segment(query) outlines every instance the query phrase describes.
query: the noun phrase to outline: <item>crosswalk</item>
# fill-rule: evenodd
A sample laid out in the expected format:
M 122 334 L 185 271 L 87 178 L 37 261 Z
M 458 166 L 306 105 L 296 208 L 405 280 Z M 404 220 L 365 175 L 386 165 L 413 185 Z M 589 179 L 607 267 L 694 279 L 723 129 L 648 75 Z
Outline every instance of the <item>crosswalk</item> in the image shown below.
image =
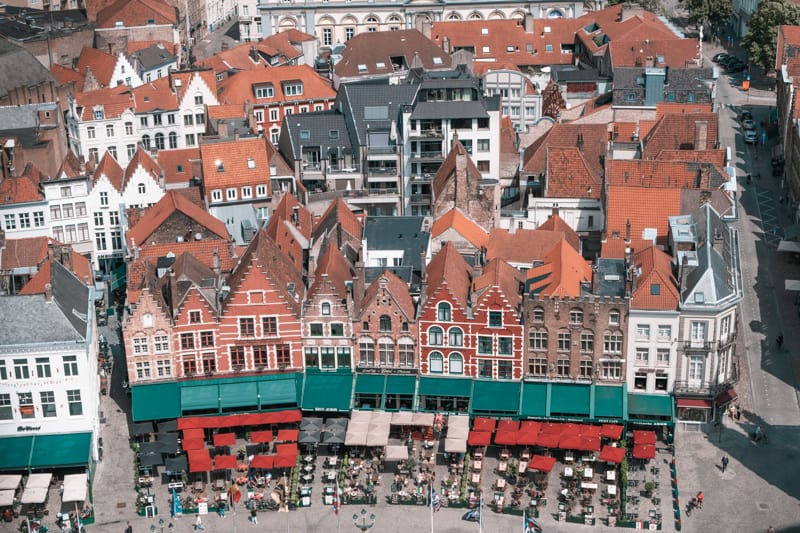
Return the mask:
M 764 239 L 767 243 L 776 245 L 781 239 L 781 231 L 779 219 L 779 207 L 775 200 L 773 191 L 767 188 L 756 187 L 756 194 L 761 216 L 760 224 L 764 235 Z

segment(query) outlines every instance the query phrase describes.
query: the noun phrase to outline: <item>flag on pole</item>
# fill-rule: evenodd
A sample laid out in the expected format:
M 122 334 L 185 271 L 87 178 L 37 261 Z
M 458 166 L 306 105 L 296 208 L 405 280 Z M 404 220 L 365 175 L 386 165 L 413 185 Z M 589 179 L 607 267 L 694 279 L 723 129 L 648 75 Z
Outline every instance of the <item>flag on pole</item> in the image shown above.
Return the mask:
M 525 510 L 523 516 L 523 533 L 542 533 L 543 529 L 541 525 L 533 516 L 529 516 L 527 510 Z

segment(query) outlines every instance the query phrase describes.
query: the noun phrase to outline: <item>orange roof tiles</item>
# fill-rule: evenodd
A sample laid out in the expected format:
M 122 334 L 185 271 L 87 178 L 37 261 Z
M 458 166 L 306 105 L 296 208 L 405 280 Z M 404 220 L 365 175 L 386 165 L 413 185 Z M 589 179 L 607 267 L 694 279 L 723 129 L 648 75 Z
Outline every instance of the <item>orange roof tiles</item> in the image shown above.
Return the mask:
M 610 185 L 622 185 L 631 187 L 688 188 L 697 188 L 702 186 L 702 181 L 698 182 L 698 170 L 686 162 L 677 162 L 653 160 L 608 160 L 607 165 L 606 182 Z
M 427 266 L 427 297 L 432 298 L 438 289 L 445 284 L 455 299 L 457 304 L 466 310 L 470 288 L 471 268 L 462 257 L 452 242 L 447 242 L 436 254 Z
M 82 168 L 81 162 L 76 155 L 71 149 L 68 149 L 67 153 L 64 158 L 60 167 L 56 173 L 54 179 L 74 178 L 85 174 L 85 168 Z
M 148 209 L 145 216 L 129 229 L 126 238 L 131 248 L 135 245 L 142 246 L 157 229 L 175 212 L 180 212 L 192 221 L 208 229 L 222 239 L 229 239 L 228 231 L 224 223 L 182 195 L 170 189 L 158 203 Z
M 610 259 L 625 259 L 626 250 L 629 246 L 635 250 L 640 250 L 652 244 L 651 241 L 638 238 L 632 238 L 626 242 L 624 232 L 618 236 L 611 236 L 602 244 L 600 257 Z
M 544 223 L 540 225 L 538 229 L 545 231 L 562 232 L 567 242 L 577 251 L 579 251 L 581 247 L 580 242 L 580 237 L 574 229 L 570 226 L 556 213 L 554 213 Z
M 631 40 L 611 41 L 609 45 L 609 51 L 613 68 L 624 67 L 661 67 L 665 66 L 683 68 L 695 65 L 699 66 L 699 41 L 695 39 L 681 39 L 674 35 L 672 39 L 662 40 L 655 40 L 647 39 L 635 41 Z
M 355 274 L 350 264 L 344 257 L 337 247 L 329 244 L 321 256 L 315 274 L 314 283 L 309 287 L 308 296 L 315 294 L 325 280 L 331 283 L 337 294 L 342 300 L 346 300 L 348 296 L 347 282 L 354 280 Z
M 146 113 L 158 110 L 166 111 L 171 110 L 177 110 L 179 107 L 179 101 L 171 86 L 169 77 L 163 77 L 142 85 L 132 90 L 134 101 L 134 108 L 137 113 Z
M 342 197 L 336 197 L 331 203 L 321 217 L 316 221 L 313 233 L 315 239 L 319 237 L 323 231 L 328 231 L 336 224 L 340 225 L 343 230 L 358 241 L 362 238 L 363 228 L 361 221 L 353 212 Z
M 551 147 L 547 153 L 548 167 L 545 191 L 545 196 L 552 198 L 600 198 L 602 183 L 602 177 L 594 174 L 581 150 L 576 147 Z
M 466 156 L 467 166 L 467 176 L 468 180 L 473 180 L 480 181 L 482 177 L 474 162 L 460 141 L 456 141 L 434 177 L 433 184 L 434 197 L 438 199 L 448 182 L 455 179 L 456 161 L 458 156 Z
M 395 31 L 369 32 L 358 33 L 350 39 L 342 52 L 342 58 L 336 65 L 336 76 L 343 77 L 374 75 L 389 75 L 395 71 L 391 57 L 403 57 L 405 61 L 404 70 L 416 65 L 427 70 L 432 70 L 450 68 L 451 62 L 450 55 L 443 50 L 417 29 L 404 29 Z
M 115 159 L 111 155 L 108 151 L 106 151 L 99 163 L 93 175 L 93 182 L 95 185 L 104 174 L 109 181 L 109 182 L 117 191 L 121 193 L 123 189 L 123 183 L 124 171 Z
M 82 91 L 84 78 L 78 71 L 57 64 L 53 64 L 50 69 L 51 73 L 58 82 L 63 85 L 68 85 L 74 82 L 75 91 Z
M 623 10 L 628 9 L 628 5 L 621 3 L 599 11 L 588 13 L 577 19 L 580 23 L 580 28 L 576 33 L 576 37 L 586 48 L 589 52 L 595 54 L 603 50 L 608 42 L 628 40 L 663 39 L 681 39 L 675 34 L 655 14 L 638 8 L 635 13 L 626 14 Z
M 784 57 L 785 47 L 800 46 L 800 26 L 790 25 L 780 25 L 777 34 L 776 61 L 775 66 L 776 70 L 779 70 L 781 66 L 787 62 L 788 58 Z
M 486 289 L 493 287 L 499 288 L 512 307 L 516 310 L 522 301 L 522 296 L 520 293 L 520 286 L 524 283 L 525 279 L 524 274 L 500 258 L 495 258 L 484 266 L 482 274 L 475 279 L 472 284 L 473 291 L 479 294 L 478 302 L 483 301 L 483 296 L 487 294 Z
M 159 181 L 162 172 L 160 167 L 152 157 L 148 151 L 144 149 L 142 145 L 138 145 L 138 147 L 125 170 L 122 187 L 125 188 L 139 167 L 152 176 L 155 181 Z
M 267 154 L 266 141 L 263 137 L 249 137 L 236 140 L 213 142 L 203 142 L 200 146 L 204 185 L 209 202 L 212 190 L 230 187 L 250 186 L 255 187 L 261 184 L 267 185 L 267 195 L 271 196 L 269 159 Z
M 710 149 L 708 150 L 663 150 L 657 156 L 656 161 L 670 161 L 695 162 L 710 163 L 721 169 L 725 166 L 726 154 L 726 149 Z
M 626 223 L 630 223 L 631 229 L 630 234 L 632 238 L 642 238 L 645 228 L 652 228 L 656 230 L 658 243 L 665 243 L 669 230 L 668 217 L 681 214 L 681 188 L 672 188 L 613 186 L 608 187 L 606 222 L 607 234 L 612 237 L 615 231 L 621 236 L 626 236 Z
M 177 21 L 177 12 L 175 8 L 159 0 L 119 0 L 98 12 L 96 18 L 96 28 L 112 28 L 117 27 L 117 22 L 122 22 L 125 27 L 156 25 L 175 25 Z
M 44 200 L 44 196 L 39 187 L 42 176 L 32 163 L 28 163 L 23 171 L 19 176 L 4 179 L 0 183 L 0 205 L 9 205 L 21 203 L 34 202 Z
M 713 108 L 712 104 L 692 103 L 661 102 L 656 104 L 656 121 L 660 120 L 664 115 L 674 113 L 713 113 Z M 640 137 L 644 137 L 643 133 Z
M 222 119 L 241 118 L 246 117 L 247 114 L 246 109 L 246 104 L 231 104 L 227 105 L 211 105 L 207 106 L 207 115 L 209 119 L 214 120 Z
M 41 266 L 36 274 L 29 280 L 18 294 L 22 295 L 41 294 L 45 293 L 47 284 L 51 283 L 51 275 L 52 261 L 46 260 Z M 70 250 L 70 259 L 72 263 L 72 267 L 71 271 L 80 282 L 87 286 L 91 286 L 94 280 L 91 265 L 88 259 L 74 250 Z
M 82 80 L 86 78 L 87 70 L 91 70 L 93 76 L 102 87 L 107 87 L 111 86 L 111 78 L 118 61 L 118 57 L 100 50 L 89 47 L 84 47 L 78 59 L 76 70 L 80 75 Z
M 276 176 L 271 177 L 284 176 L 294 176 L 294 169 L 289 165 L 280 153 L 271 142 L 267 138 L 267 151 L 271 169 L 272 171 L 273 167 L 276 172 Z M 299 184 L 298 188 L 305 192 L 305 188 L 300 181 L 295 179 L 295 185 Z
M 649 159 L 655 158 L 664 150 L 690 150 L 714 148 L 718 141 L 718 115 L 714 113 L 669 113 L 663 115 L 657 123 L 643 140 L 642 159 Z M 706 140 L 705 147 L 695 146 L 696 124 L 706 122 Z
M 232 71 L 245 71 L 255 69 L 261 69 L 269 67 L 269 65 L 258 52 L 256 47 L 251 43 L 244 43 L 240 45 L 220 52 L 203 60 L 197 62 L 197 65 L 210 68 L 217 74 Z
M 206 239 L 198 241 L 193 240 L 180 243 L 175 241 L 166 243 L 142 245 L 139 251 L 140 258 L 153 258 L 164 257 L 170 254 L 179 255 L 183 253 L 189 253 L 208 268 L 214 268 L 214 254 L 216 250 L 220 260 L 220 267 L 223 272 L 228 272 L 232 270 L 237 260 L 236 249 L 230 245 L 228 240 L 220 239 Z
M 553 231 L 518 229 L 513 233 L 501 228 L 493 228 L 490 233 L 487 248 L 486 258 L 490 260 L 496 258 L 501 258 L 513 264 L 531 265 L 535 260 L 541 260 L 552 247 L 564 237 L 564 233 Z
M 200 148 L 186 148 L 188 149 L 164 150 L 158 151 L 156 158 L 159 167 L 163 170 L 165 182 L 167 186 L 187 183 L 195 176 L 193 163 L 199 162 L 200 158 Z
M 363 297 L 361 306 L 362 310 L 371 302 L 375 299 L 378 292 L 382 284 L 382 280 L 386 280 L 386 289 L 394 298 L 401 310 L 405 315 L 408 320 L 414 320 L 416 316 L 414 301 L 409 293 L 409 287 L 405 282 L 390 270 L 386 269 L 381 275 L 377 277 L 367 288 Z
M 265 104 L 274 105 L 280 102 L 334 99 L 336 95 L 328 80 L 319 75 L 310 67 L 306 65 L 288 65 L 278 68 L 268 68 L 241 72 L 225 80 L 219 85 L 218 96 L 220 103 L 229 104 L 242 104 L 246 101 L 256 105 Z M 272 85 L 274 92 L 274 96 L 269 98 L 256 98 L 254 86 Z M 302 82 L 303 87 L 301 95 L 285 95 L 284 90 L 284 83 Z
M 670 256 L 653 245 L 650 245 L 640 250 L 634 249 L 634 264 L 640 272 L 637 278 L 635 287 L 631 296 L 631 307 L 637 309 L 660 310 L 678 310 L 679 298 L 676 280 L 672 272 L 672 262 Z
M 463 237 L 474 246 L 479 249 L 487 244 L 489 237 L 488 233 L 480 226 L 475 222 L 463 214 L 459 209 L 454 207 L 435 220 L 431 229 L 431 238 L 437 237 L 449 229 L 451 229 Z
M 41 236 L 43 237 L 36 237 L 15 239 L 11 238 L 6 240 L 4 247 L 0 248 L 0 269 L 8 271 L 19 268 L 27 268 L 39 266 L 47 257 L 48 244 L 53 243 L 56 247 L 62 244 L 49 237 Z
M 280 201 L 273 211 L 265 230 L 266 234 L 291 261 L 297 270 L 302 271 L 304 267 L 303 252 L 308 246 L 312 234 L 313 220 L 311 213 L 290 194 L 284 194 Z M 297 216 L 295 221 L 295 211 Z
M 566 240 L 562 239 L 547 253 L 543 260 L 543 264 L 532 268 L 527 271 L 528 291 L 538 295 L 563 298 L 574 298 L 580 296 L 582 284 L 592 281 L 592 269 L 589 264 Z
M 94 110 L 95 106 L 101 106 L 106 119 L 119 117 L 125 110 L 132 109 L 134 104 L 130 90 L 127 86 L 121 85 L 116 87 L 99 89 L 94 91 L 86 92 L 80 92 L 74 95 L 80 118 L 83 121 L 89 121 L 96 120 L 94 117 Z

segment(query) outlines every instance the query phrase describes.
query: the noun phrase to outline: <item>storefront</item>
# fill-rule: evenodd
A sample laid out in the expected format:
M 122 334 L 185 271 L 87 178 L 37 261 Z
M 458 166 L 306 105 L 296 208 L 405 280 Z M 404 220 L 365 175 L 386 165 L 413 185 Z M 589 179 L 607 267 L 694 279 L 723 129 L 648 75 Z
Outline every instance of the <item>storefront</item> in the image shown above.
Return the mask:
M 449 413 L 464 413 L 468 412 L 472 395 L 473 381 L 467 378 L 443 378 L 421 377 L 419 382 L 417 410 Z

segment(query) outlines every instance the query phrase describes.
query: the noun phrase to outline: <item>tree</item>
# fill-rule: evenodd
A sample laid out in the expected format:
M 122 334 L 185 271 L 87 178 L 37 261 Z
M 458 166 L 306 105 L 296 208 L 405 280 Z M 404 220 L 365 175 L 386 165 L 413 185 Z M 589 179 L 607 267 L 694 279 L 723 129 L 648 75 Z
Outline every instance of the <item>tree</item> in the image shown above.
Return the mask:
M 782 25 L 800 25 L 800 7 L 786 0 L 760 0 L 756 13 L 750 19 L 749 29 L 742 42 L 742 46 L 748 51 L 751 61 L 761 66 L 766 70 L 770 70 L 775 64 L 778 27 Z
M 733 7 L 732 0 L 682 0 L 682 4 L 685 6 L 689 13 L 689 22 L 696 25 L 703 26 L 710 24 L 718 26 L 727 22 L 733 11 Z
M 664 11 L 663 9 L 662 0 L 638 0 L 631 3 L 637 4 L 647 11 L 649 11 L 653 13 L 660 14 Z M 612 6 L 620 3 L 624 3 L 630 0 L 608 0 L 608 6 Z

